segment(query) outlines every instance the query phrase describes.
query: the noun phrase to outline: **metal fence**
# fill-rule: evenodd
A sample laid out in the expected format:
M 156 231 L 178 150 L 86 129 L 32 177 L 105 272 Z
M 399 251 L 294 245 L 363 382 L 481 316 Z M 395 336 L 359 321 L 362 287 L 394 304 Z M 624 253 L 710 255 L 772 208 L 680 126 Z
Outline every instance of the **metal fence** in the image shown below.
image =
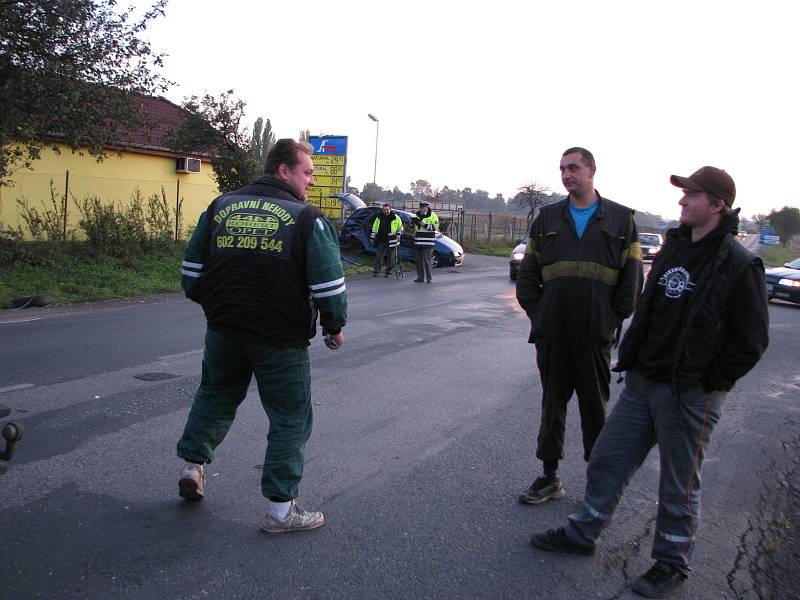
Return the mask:
M 466 242 L 477 243 L 507 242 L 511 243 L 524 237 L 527 233 L 528 227 L 527 218 L 523 216 L 507 214 L 477 213 L 465 212 L 456 216 L 448 223 L 442 227 L 444 233 L 462 243 Z
M 64 239 L 68 236 L 81 237 L 78 224 L 80 219 L 79 204 L 89 198 L 99 198 L 103 204 L 113 204 L 120 208 L 126 207 L 137 194 L 144 200 L 154 195 L 166 199 L 176 226 L 176 237 L 185 237 L 187 232 L 196 224 L 200 215 L 219 193 L 215 185 L 189 183 L 178 177 L 171 180 L 143 180 L 75 175 L 67 171 L 58 174 L 46 173 L 19 173 L 14 175 L 11 186 L 0 187 L 0 226 L 21 231 L 28 235 L 23 204 L 41 214 L 46 212 L 57 217 L 62 223 L 62 235 Z

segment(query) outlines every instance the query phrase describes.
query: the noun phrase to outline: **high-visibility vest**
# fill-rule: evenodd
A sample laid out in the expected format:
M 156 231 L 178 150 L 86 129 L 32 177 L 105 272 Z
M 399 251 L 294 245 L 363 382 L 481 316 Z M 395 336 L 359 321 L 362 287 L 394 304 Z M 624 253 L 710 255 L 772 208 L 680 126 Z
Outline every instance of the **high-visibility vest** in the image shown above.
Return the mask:
M 439 220 L 437 215 L 432 211 L 425 217 L 420 219 L 420 223 L 416 226 L 414 234 L 414 245 L 420 247 L 433 247 L 435 244 L 435 236 L 439 226 Z
M 389 237 L 388 242 L 389 247 L 395 247 L 399 245 L 398 236 L 402 233 L 403 227 L 402 219 L 398 215 L 393 213 L 394 217 L 391 222 L 388 234 Z M 370 238 L 373 243 L 378 233 L 381 219 L 379 214 L 373 222 Z

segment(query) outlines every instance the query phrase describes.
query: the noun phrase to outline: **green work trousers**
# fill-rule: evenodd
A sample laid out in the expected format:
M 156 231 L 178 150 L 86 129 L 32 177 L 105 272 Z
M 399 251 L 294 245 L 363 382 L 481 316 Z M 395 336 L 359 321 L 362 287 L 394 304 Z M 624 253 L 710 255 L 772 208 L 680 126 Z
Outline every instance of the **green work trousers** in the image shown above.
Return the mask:
M 177 455 L 188 462 L 209 463 L 213 461 L 215 450 L 223 440 L 235 418 L 237 409 L 245 397 L 253 375 L 255 375 L 261 402 L 269 420 L 269 428 L 261 484 L 263 496 L 278 501 L 288 501 L 297 497 L 304 466 L 304 449 L 312 429 L 312 409 L 310 399 L 310 366 L 307 348 L 276 348 L 260 343 L 242 342 L 207 329 L 201 383 L 196 393 L 183 434 L 177 446 Z

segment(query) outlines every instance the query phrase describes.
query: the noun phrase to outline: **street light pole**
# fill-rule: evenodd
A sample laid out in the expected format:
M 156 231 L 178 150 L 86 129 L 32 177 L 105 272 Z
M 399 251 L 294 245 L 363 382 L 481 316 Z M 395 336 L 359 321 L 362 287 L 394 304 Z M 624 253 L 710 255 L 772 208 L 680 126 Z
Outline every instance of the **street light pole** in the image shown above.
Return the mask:
M 373 180 L 373 184 L 375 187 L 376 181 L 377 160 L 378 144 L 379 124 L 379 120 L 373 114 L 368 114 L 369 118 L 376 123 L 376 130 L 374 162 Z

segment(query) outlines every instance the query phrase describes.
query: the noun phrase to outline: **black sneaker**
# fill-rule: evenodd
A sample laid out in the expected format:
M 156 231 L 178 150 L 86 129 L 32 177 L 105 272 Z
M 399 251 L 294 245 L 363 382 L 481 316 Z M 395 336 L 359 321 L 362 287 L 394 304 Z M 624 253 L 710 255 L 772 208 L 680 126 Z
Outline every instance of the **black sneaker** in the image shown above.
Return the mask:
M 663 598 L 667 597 L 677 590 L 687 579 L 687 575 L 676 566 L 659 560 L 644 574 L 635 581 L 632 586 L 633 591 L 642 596 L 650 598 Z
M 526 492 L 519 496 L 519 502 L 526 504 L 540 504 L 548 500 L 553 499 L 561 498 L 565 496 L 565 492 L 557 477 L 550 479 L 544 476 L 539 476 L 531 485 Z
M 587 546 L 577 544 L 572 541 L 566 534 L 563 527 L 555 529 L 551 529 L 545 532 L 531 535 L 530 543 L 535 547 L 543 551 L 573 554 L 588 556 L 594 555 L 595 549 L 595 545 Z

